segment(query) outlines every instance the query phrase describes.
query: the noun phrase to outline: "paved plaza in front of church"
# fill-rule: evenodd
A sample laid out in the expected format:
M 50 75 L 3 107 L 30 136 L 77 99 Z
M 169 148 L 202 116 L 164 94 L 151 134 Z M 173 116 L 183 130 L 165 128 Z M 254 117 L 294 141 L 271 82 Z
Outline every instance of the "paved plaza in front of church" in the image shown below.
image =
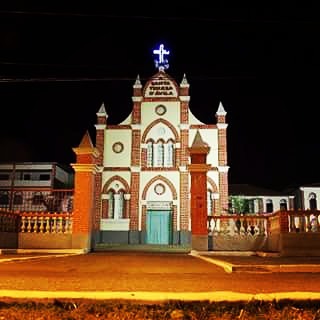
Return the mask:
M 0 255 L 0 297 L 29 298 L 78 298 L 101 299 L 123 299 L 152 301 L 175 300 L 202 300 L 223 301 L 261 299 L 265 300 L 285 298 L 310 299 L 320 299 L 320 257 L 280 258 L 264 258 L 256 256 L 219 256 L 199 255 L 195 252 L 189 254 L 181 253 L 111 252 L 98 252 L 100 253 L 78 254 L 15 255 Z M 271 265 L 275 266 L 275 270 L 267 269 Z M 309 276 L 306 282 L 306 271 Z M 234 268 L 228 269 L 231 264 Z

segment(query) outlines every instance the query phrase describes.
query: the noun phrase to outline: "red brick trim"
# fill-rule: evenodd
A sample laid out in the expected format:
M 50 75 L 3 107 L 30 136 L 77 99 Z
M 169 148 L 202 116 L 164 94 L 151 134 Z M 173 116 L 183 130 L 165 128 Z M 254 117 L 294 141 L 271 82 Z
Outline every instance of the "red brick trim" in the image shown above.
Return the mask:
M 146 137 L 148 133 L 153 127 L 159 123 L 162 123 L 170 128 L 173 133 L 175 137 L 175 142 L 179 142 L 179 136 L 177 131 L 173 125 L 168 121 L 165 119 L 159 118 L 161 119 L 158 119 L 149 124 L 147 128 L 145 130 L 142 137 L 141 141 L 142 143 L 146 143 Z
M 107 125 L 107 129 L 121 129 L 119 130 L 124 129 L 131 129 L 131 125 Z
M 106 167 L 102 170 L 105 171 L 131 171 L 131 168 L 129 167 Z
M 217 126 L 214 124 L 193 124 L 195 125 L 190 125 L 190 129 L 217 129 Z
M 153 177 L 146 185 L 143 191 L 142 196 L 142 200 L 144 200 L 146 199 L 146 195 L 148 190 L 153 183 L 158 180 L 162 181 L 169 186 L 170 189 L 174 200 L 178 199 L 177 198 L 177 193 L 175 188 L 171 181 L 164 177 L 160 175 Z
M 147 207 L 146 205 L 142 205 L 141 218 L 141 229 L 142 231 L 146 231 L 146 219 L 147 211 Z
M 126 193 L 130 193 L 130 189 L 129 185 L 125 179 L 117 175 L 116 175 L 112 177 L 105 183 L 105 184 L 103 188 L 102 194 L 106 194 L 107 193 L 112 182 L 117 181 L 121 182 L 123 185 L 125 189 L 124 192 Z
M 145 166 L 141 168 L 141 171 L 178 171 L 178 168 L 172 167 L 149 167 Z
M 218 190 L 216 185 L 212 178 L 211 178 L 207 176 L 207 182 L 211 185 L 212 191 L 212 192 L 217 193 L 218 193 Z
M 153 98 L 145 97 L 143 98 L 143 102 L 154 102 L 158 101 L 161 102 L 176 101 L 180 101 L 179 97 L 157 97 Z

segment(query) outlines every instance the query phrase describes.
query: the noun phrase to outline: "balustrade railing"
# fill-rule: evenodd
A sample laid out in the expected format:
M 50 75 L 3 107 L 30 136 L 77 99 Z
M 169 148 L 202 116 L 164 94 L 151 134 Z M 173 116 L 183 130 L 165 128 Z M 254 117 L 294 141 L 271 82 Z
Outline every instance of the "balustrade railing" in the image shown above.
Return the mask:
M 21 227 L 20 232 L 25 233 L 62 233 L 66 234 L 68 233 L 72 233 L 72 214 L 70 213 L 21 213 Z
M 209 235 L 228 235 L 232 236 L 239 235 L 247 236 L 266 235 L 267 233 L 267 216 L 261 215 L 223 215 L 221 216 L 208 216 L 207 223 L 208 231 Z
M 320 211 L 306 210 L 302 211 L 294 211 L 292 212 L 288 211 L 288 231 L 291 232 L 320 232 Z

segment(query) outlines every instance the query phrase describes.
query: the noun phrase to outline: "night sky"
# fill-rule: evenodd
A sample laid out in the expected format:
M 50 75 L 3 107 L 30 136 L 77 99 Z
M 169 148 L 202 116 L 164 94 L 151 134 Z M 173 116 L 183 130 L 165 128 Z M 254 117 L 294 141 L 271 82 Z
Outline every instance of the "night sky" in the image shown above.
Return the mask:
M 78 2 L 68 1 L 68 7 L 59 5 L 30 5 L 29 1 L 12 2 L 8 5 L 0 4 L 0 104 L 1 110 L 0 143 L 1 148 L 0 161 L 55 161 L 63 163 L 73 163 L 75 159 L 72 148 L 77 146 L 87 129 L 94 140 L 95 134 L 96 113 L 103 101 L 109 115 L 108 122 L 114 125 L 127 117 L 132 107 L 132 86 L 137 75 L 141 77 L 143 83 L 156 72 L 152 50 L 162 42 L 170 51 L 168 73 L 180 83 L 184 72 L 190 84 L 190 107 L 195 116 L 205 123 L 215 123 L 215 113 L 221 100 L 227 112 L 229 179 L 229 183 L 248 183 L 271 188 L 282 189 L 292 185 L 320 182 L 320 142 L 318 109 L 320 105 L 319 75 L 320 67 L 320 22 L 316 8 L 281 7 L 260 9 L 193 6 L 186 4 L 182 7 L 171 4 L 164 7 L 155 3 L 143 8 L 111 7 L 88 4 L 81 6 Z

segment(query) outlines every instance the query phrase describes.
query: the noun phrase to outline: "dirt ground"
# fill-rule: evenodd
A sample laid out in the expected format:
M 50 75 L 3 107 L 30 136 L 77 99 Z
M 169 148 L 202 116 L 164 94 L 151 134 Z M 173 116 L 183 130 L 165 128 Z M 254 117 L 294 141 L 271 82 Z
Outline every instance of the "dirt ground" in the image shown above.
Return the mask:
M 274 301 L 226 302 L 197 302 L 169 301 L 165 303 L 149 303 L 126 301 L 106 301 L 84 300 L 20 300 L 5 298 L 0 299 L 0 320 L 22 319 L 27 320 L 56 320 L 109 319 L 134 320 L 175 319 L 207 320 L 220 319 L 224 320 L 239 319 L 256 319 L 260 320 L 265 319 L 287 319 L 320 320 L 320 301 L 310 300 L 301 301 L 287 300 Z

